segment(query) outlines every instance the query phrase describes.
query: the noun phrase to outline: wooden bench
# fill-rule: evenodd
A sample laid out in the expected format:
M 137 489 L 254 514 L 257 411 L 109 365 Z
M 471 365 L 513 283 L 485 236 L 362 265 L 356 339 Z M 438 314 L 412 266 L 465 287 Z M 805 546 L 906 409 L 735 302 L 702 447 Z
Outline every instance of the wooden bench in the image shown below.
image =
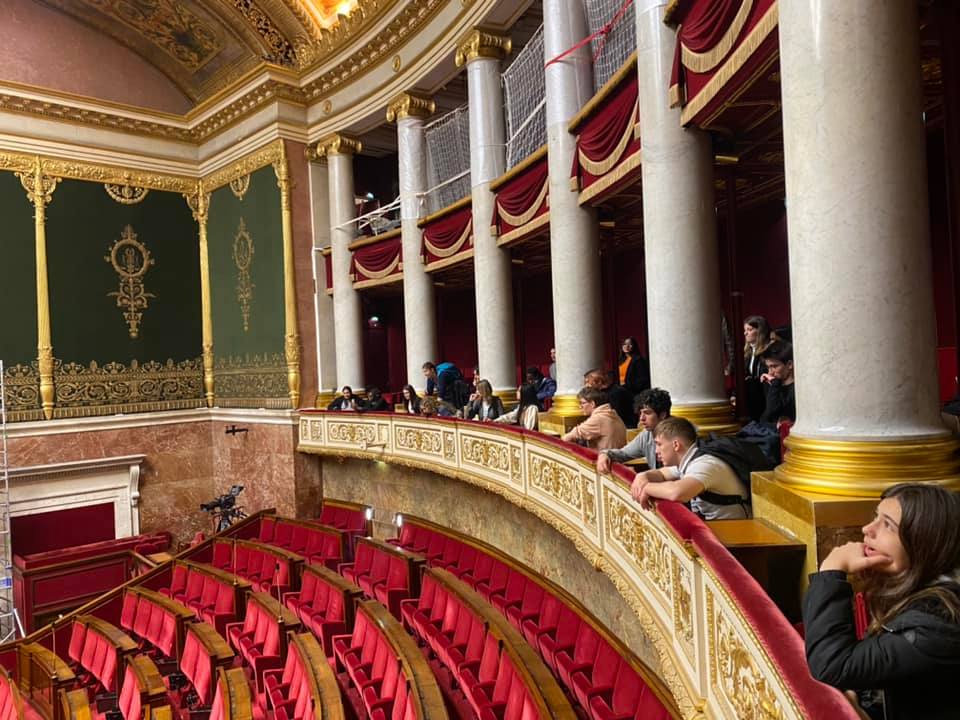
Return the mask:
M 221 667 L 217 672 L 218 677 L 215 695 L 208 720 L 251 720 L 253 716 L 253 703 L 249 685 L 241 668 L 226 669 Z
M 118 701 L 118 709 L 126 720 L 138 720 L 142 717 L 152 717 L 152 713 L 168 705 L 165 685 L 157 666 L 149 656 L 143 654 L 129 657 L 126 664 L 123 684 Z
M 310 564 L 323 564 L 334 570 L 348 555 L 349 539 L 347 534 L 336 528 L 313 521 L 298 520 L 273 516 L 263 516 L 260 520 L 258 539 L 262 542 L 303 556 Z
M 74 673 L 64 661 L 58 657 L 49 649 L 35 642 L 23 642 L 17 646 L 18 680 L 21 695 L 32 704 L 45 720 L 64 720 L 65 707 L 61 699 L 61 692 L 65 693 L 75 686 L 76 678 Z

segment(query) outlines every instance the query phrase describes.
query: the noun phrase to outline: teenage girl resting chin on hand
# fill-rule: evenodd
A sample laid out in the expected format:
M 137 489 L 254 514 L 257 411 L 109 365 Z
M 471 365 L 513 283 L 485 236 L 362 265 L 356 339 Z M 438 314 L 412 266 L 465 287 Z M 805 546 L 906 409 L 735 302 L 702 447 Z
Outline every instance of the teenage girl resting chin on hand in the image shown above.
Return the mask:
M 960 704 L 954 690 L 960 667 L 960 586 L 957 573 L 960 566 L 960 495 L 933 485 L 901 484 L 888 488 L 882 495 L 873 520 L 863 528 L 864 542 L 851 542 L 833 549 L 810 580 L 803 606 L 807 659 L 813 677 L 847 692 L 862 717 L 889 720 L 937 720 L 960 717 Z M 863 582 L 872 621 L 862 641 L 856 637 L 850 575 L 857 575 Z

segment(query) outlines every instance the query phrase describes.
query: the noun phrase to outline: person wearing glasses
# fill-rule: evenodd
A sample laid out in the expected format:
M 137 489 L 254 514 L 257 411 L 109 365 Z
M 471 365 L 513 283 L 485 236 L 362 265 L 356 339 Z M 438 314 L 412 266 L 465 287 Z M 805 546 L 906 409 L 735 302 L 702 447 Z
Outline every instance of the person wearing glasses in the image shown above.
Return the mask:
M 595 450 L 616 449 L 623 447 L 626 443 L 626 427 L 621 419 L 609 404 L 607 395 L 604 391 L 591 387 L 583 387 L 577 395 L 581 410 L 587 419 L 572 429 L 561 438 L 565 441 L 574 442 Z

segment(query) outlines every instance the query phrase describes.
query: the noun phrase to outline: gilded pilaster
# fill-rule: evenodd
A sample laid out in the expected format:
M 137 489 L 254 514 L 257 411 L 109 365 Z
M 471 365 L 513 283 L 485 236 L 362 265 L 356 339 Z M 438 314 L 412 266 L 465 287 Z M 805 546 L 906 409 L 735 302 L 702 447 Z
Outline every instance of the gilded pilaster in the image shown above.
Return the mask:
M 197 183 L 197 190 L 195 194 L 184 196 L 198 225 L 199 231 L 199 253 L 201 280 L 202 346 L 202 354 L 204 385 L 204 394 L 207 407 L 213 408 L 215 401 L 215 391 L 212 312 L 207 226 L 210 198 L 210 193 L 206 191 L 202 180 Z
M 281 194 L 282 227 L 283 239 L 284 292 L 285 308 L 285 352 L 290 402 L 293 409 L 298 408 L 300 399 L 300 340 L 298 332 L 292 221 L 290 190 L 291 183 L 285 148 L 285 144 L 281 141 L 279 158 L 273 164 Z
M 54 363 L 51 333 L 45 233 L 45 207 L 52 199 L 52 195 L 61 178 L 45 175 L 41 160 L 38 156 L 34 161 L 33 170 L 29 172 L 16 173 L 35 209 L 35 241 L 38 337 L 38 363 L 40 378 L 40 396 L 45 419 L 52 419 L 55 400 Z
M 436 105 L 433 100 L 422 96 L 410 93 L 401 93 L 388 104 L 386 115 L 387 122 L 393 122 L 412 117 L 424 119 L 436 112 Z

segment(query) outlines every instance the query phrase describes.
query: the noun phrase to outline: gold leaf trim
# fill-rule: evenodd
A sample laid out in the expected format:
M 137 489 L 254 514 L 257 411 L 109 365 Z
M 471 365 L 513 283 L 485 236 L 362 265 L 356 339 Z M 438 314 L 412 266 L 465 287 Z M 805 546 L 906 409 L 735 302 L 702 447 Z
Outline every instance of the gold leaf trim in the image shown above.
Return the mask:
M 446 248 L 440 248 L 436 246 L 427 239 L 426 234 L 423 237 L 424 246 L 435 256 L 444 260 L 457 253 L 471 235 L 473 228 L 473 222 L 471 217 L 460 236 L 454 244 Z
M 376 280 L 384 278 L 394 272 L 400 264 L 400 256 L 399 255 L 384 269 L 380 271 L 371 271 L 355 260 L 355 266 L 366 278 Z
M 232 192 L 237 199 L 241 201 L 248 190 L 250 185 L 250 174 L 248 173 L 230 181 L 229 186 Z
M 122 233 L 121 238 L 114 242 L 104 260 L 111 265 L 119 278 L 119 290 L 107 293 L 107 297 L 116 298 L 116 306 L 123 309 L 123 317 L 127 324 L 130 338 L 135 339 L 139 337 L 139 328 L 143 312 L 149 305 L 149 299 L 157 297 L 152 293 L 147 292 L 142 279 L 155 262 L 146 246 L 139 240 L 131 225 L 126 225 Z
M 225 356 L 217 356 L 214 366 L 217 402 L 220 407 L 286 409 L 291 407 L 287 375 L 287 361 L 284 353 Z
M 230 183 L 235 180 L 262 168 L 280 162 L 282 155 L 282 139 L 278 139 L 265 146 L 246 155 L 237 162 L 206 175 L 203 179 L 203 187 L 206 192 L 211 192 Z M 193 189 L 184 192 L 196 193 L 195 183 Z
M 639 115 L 639 105 L 637 100 L 631 113 L 630 120 L 615 148 L 611 152 L 604 160 L 598 161 L 591 160 L 578 146 L 578 159 L 581 166 L 594 176 L 602 176 L 611 170 L 619 161 L 629 144 L 634 138 L 634 127 Z
M 254 244 L 253 239 L 247 231 L 244 219 L 241 216 L 239 227 L 233 242 L 233 257 L 237 272 L 237 282 L 236 291 L 241 313 L 244 332 L 249 332 L 250 311 L 253 298 L 254 285 L 251 280 L 250 270 L 254 255 Z
M 109 197 L 120 204 L 129 205 L 139 204 L 148 196 L 149 189 L 141 187 L 132 186 L 128 184 L 104 183 L 104 188 Z
M 549 191 L 549 177 L 546 177 L 540 190 L 535 200 L 528 210 L 518 215 L 514 215 L 505 210 L 499 202 L 497 204 L 497 212 L 499 217 L 511 225 L 517 227 L 525 225 L 533 219 L 539 211 Z

